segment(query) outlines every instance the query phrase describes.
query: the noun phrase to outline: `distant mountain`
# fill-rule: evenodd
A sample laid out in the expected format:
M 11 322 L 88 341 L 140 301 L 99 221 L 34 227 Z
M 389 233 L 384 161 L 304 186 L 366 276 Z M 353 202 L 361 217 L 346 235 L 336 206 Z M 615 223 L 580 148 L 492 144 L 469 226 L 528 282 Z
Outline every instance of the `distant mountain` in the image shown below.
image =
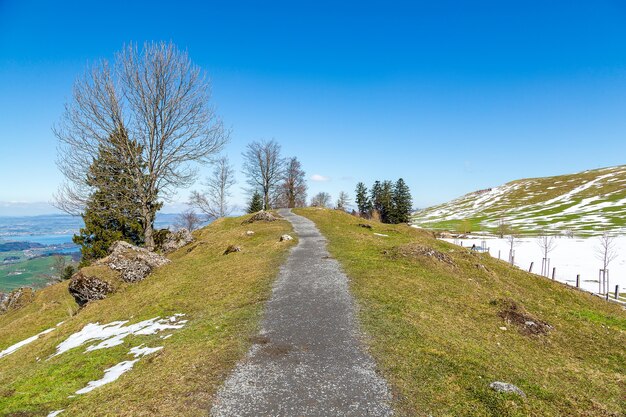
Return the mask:
M 494 188 L 485 189 L 470 193 L 449 202 L 416 212 L 412 219 L 412 224 L 426 228 L 456 230 L 464 223 L 470 223 L 473 230 L 495 230 L 499 222 L 504 221 L 521 232 L 533 233 L 541 230 L 558 231 L 571 231 L 580 235 L 600 234 L 605 230 L 620 232 L 626 232 L 626 165 L 586 171 L 574 174 L 548 177 L 516 180 Z
M 44 245 L 34 242 L 9 242 L 5 243 L 0 243 L 0 252 L 19 251 L 38 248 L 43 248 Z

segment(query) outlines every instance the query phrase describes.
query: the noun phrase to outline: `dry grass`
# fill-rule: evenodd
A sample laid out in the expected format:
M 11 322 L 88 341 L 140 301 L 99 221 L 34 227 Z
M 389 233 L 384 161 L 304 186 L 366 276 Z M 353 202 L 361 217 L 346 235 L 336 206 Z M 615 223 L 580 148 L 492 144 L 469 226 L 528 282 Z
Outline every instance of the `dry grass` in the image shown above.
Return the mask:
M 255 334 L 264 302 L 270 294 L 271 283 L 293 242 L 278 242 L 279 236 L 292 230 L 286 221 L 262 222 L 241 226 L 242 218 L 221 220 L 195 233 L 196 242 L 170 255 L 172 263 L 158 270 L 142 282 L 135 284 L 119 284 L 117 293 L 104 300 L 89 304 L 80 311 L 67 291 L 67 281 L 37 292 L 36 300 L 27 307 L 0 317 L 0 350 L 65 320 L 63 325 L 35 342 L 0 360 L 0 415 L 40 416 L 57 409 L 67 409 L 62 415 L 75 416 L 207 416 L 214 394 L 234 365 L 251 345 L 250 337 Z M 51 359 L 39 361 L 35 358 L 48 358 L 54 351 L 56 345 L 88 323 L 106 323 L 117 320 L 136 322 L 157 316 L 163 317 L 175 313 L 186 313 L 189 323 L 165 341 L 156 336 L 128 337 L 122 346 L 85 353 L 82 347 Z M 88 382 L 102 377 L 104 369 L 129 358 L 127 349 L 142 343 L 152 346 L 164 346 L 163 350 L 139 361 L 133 370 L 115 382 L 74 398 L 67 398 Z M 243 251 L 226 256 L 222 255 L 227 245 L 242 245 Z M 256 234 L 246 237 L 245 230 L 253 230 Z
M 329 240 L 329 251 L 341 263 L 351 280 L 351 289 L 358 302 L 360 320 L 369 338 L 370 349 L 384 375 L 394 388 L 396 414 L 410 416 L 622 416 L 626 413 L 626 314 L 622 308 L 561 284 L 512 268 L 507 263 L 436 240 L 429 233 L 402 225 L 394 226 L 371 222 L 372 230 L 356 226 L 364 221 L 336 211 L 303 209 L 296 212 L 313 220 Z M 511 382 L 528 394 L 526 399 L 493 391 L 488 386 L 493 381 Z M 542 335 L 529 334 L 518 323 L 520 316 L 552 327 Z M 423 255 L 423 250 L 404 250 L 411 247 L 426 248 L 447 255 L 455 265 Z M 514 315 L 505 305 L 501 300 L 515 304 Z M 402 247 L 403 256 L 388 256 Z M 374 232 L 389 235 L 385 237 L 374 236 Z

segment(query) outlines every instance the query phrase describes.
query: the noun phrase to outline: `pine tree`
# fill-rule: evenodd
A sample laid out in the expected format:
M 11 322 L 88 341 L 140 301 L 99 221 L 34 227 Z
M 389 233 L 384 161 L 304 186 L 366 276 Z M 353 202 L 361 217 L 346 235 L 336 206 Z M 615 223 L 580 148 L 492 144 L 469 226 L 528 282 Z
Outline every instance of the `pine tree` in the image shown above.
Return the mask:
M 412 207 L 412 197 L 409 188 L 401 177 L 396 183 L 393 192 L 393 223 L 409 223 Z
M 263 196 L 257 191 L 255 191 L 251 198 L 247 211 L 249 213 L 255 213 L 259 211 L 263 210 L 264 203 L 263 200 Z
M 381 219 L 383 223 L 394 223 L 394 215 L 393 198 L 394 190 L 393 183 L 390 181 L 384 180 L 380 186 L 379 203 L 380 208 L 379 212 Z
M 378 211 L 379 215 L 382 210 L 382 199 L 381 201 L 382 193 L 382 187 L 381 183 L 377 179 L 374 183 L 371 190 L 371 197 L 370 201 L 372 205 L 373 210 Z
M 100 146 L 97 159 L 93 161 L 88 174 L 86 184 L 93 189 L 82 216 L 85 225 L 73 239 L 74 243 L 81 246 L 82 264 L 86 264 L 107 255 L 110 245 L 116 241 L 123 240 L 136 245 L 143 244 L 144 229 L 147 225 L 142 224 L 141 202 L 137 198 L 136 182 L 131 174 L 127 170 L 128 164 L 126 160 L 128 153 L 141 154 L 141 147 L 135 141 L 130 141 L 123 130 L 111 136 L 109 142 Z M 151 207 L 154 215 L 160 207 L 160 203 L 152 202 Z
M 371 216 L 372 206 L 371 200 L 368 196 L 367 192 L 367 188 L 363 182 L 358 182 L 356 189 L 356 202 L 358 210 L 360 216 L 368 218 Z

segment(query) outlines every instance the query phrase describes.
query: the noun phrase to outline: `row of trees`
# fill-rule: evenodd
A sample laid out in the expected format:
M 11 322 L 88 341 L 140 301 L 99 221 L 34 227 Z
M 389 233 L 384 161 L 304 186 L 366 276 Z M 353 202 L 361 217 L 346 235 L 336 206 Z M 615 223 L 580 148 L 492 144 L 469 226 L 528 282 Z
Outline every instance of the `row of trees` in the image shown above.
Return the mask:
M 364 183 L 358 182 L 356 189 L 356 203 L 359 215 L 366 218 L 377 217 L 384 223 L 405 223 L 409 221 L 412 208 L 412 199 L 410 191 L 404 180 L 401 178 L 394 183 L 391 181 L 376 181 L 369 192 Z

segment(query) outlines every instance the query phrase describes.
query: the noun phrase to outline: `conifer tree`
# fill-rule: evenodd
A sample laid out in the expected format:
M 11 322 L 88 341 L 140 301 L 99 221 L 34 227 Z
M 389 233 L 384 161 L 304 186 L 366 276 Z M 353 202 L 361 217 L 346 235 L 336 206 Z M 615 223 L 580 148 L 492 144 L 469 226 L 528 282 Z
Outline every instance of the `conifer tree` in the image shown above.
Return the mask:
M 249 213 L 255 213 L 259 211 L 263 210 L 264 205 L 263 196 L 257 191 L 255 191 L 251 198 L 247 211 Z
M 393 223 L 409 223 L 412 207 L 412 200 L 409 188 L 401 177 L 396 183 L 393 192 Z
M 360 216 L 368 218 L 371 216 L 372 204 L 367 192 L 367 188 L 363 182 L 358 182 L 356 189 L 356 202 L 358 211 Z
M 382 199 L 381 201 L 382 193 L 382 187 L 381 183 L 377 179 L 374 183 L 371 190 L 371 202 L 373 210 L 378 211 L 379 215 L 382 210 Z
M 140 245 L 144 243 L 143 239 L 146 226 L 143 222 L 141 203 L 138 199 L 139 192 L 132 176 L 127 174 L 128 162 L 124 159 L 129 150 L 134 153 L 141 154 L 141 146 L 135 142 L 128 139 L 124 129 L 110 137 L 109 142 L 100 145 L 97 158 L 93 161 L 88 173 L 86 183 L 94 190 L 89 197 L 82 217 L 85 225 L 73 239 L 74 243 L 81 246 L 82 263 L 86 264 L 107 255 L 110 245 L 116 241 L 123 240 L 136 245 Z M 160 207 L 159 203 L 153 202 L 150 206 L 154 215 Z
M 381 219 L 383 223 L 394 223 L 394 212 L 393 199 L 394 189 L 392 181 L 384 180 L 380 187 L 379 199 L 379 204 L 380 208 L 379 212 Z

